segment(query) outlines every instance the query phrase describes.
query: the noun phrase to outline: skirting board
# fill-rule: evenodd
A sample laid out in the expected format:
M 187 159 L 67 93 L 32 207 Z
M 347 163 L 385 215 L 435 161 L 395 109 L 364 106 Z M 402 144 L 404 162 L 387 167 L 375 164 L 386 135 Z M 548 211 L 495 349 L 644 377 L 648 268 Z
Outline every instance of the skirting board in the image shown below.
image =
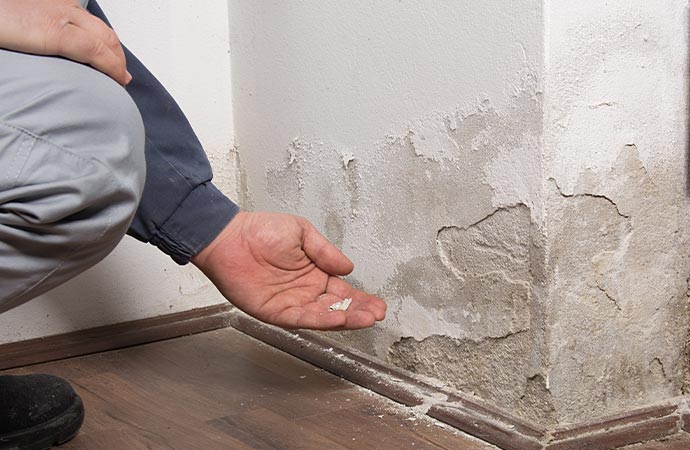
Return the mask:
M 226 304 L 222 304 L 188 311 L 25 341 L 0 345 L 0 370 L 122 348 L 231 326 L 266 343 L 438 420 L 506 450 L 603 450 L 644 441 L 666 437 L 683 432 L 690 432 L 690 407 L 688 397 L 673 398 L 645 408 L 570 426 L 550 429 L 514 416 L 479 399 L 434 383 L 397 367 L 391 366 L 368 355 L 349 348 L 320 334 L 306 331 L 289 331 L 267 325 L 249 317 Z
M 67 333 L 0 345 L 0 370 L 40 363 L 111 350 L 222 328 L 229 326 L 231 306 L 226 303 L 175 313 Z
M 477 398 L 428 381 L 417 375 L 387 364 L 368 355 L 345 346 L 340 343 L 314 332 L 285 330 L 264 324 L 233 309 L 230 313 L 232 327 L 310 363 L 407 406 L 469 434 L 506 450 L 605 450 L 630 444 L 667 437 L 690 430 L 690 409 L 687 397 L 673 398 L 648 407 L 583 423 L 550 429 L 514 416 Z

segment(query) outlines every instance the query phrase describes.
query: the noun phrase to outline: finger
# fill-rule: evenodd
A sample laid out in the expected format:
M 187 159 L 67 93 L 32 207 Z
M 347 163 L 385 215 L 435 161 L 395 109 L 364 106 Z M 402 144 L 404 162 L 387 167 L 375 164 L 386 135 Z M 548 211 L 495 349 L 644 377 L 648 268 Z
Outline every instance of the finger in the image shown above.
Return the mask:
M 112 53 L 122 65 L 126 71 L 126 60 L 124 50 L 120 41 L 115 31 L 99 18 L 82 10 L 80 7 L 72 19 L 73 23 L 79 27 L 96 36 L 109 48 Z
M 329 274 L 342 276 L 351 273 L 354 268 L 353 263 L 336 247 L 332 244 L 320 233 L 316 229 L 312 224 L 305 219 L 302 219 L 304 232 L 303 245 L 303 249 L 305 253 L 320 269 Z
M 123 85 L 128 81 L 127 72 L 124 64 L 101 40 L 91 40 L 92 36 L 82 29 L 74 25 L 70 24 L 64 28 L 61 34 L 61 40 L 58 44 L 58 54 L 72 60 L 87 64 L 104 73 Z
M 125 60 L 124 52 L 121 44 L 116 32 L 101 19 L 87 12 L 80 8 L 73 15 L 71 19 L 72 23 L 89 32 L 100 39 L 110 48 L 113 53 Z
M 351 307 L 354 310 L 360 310 L 372 313 L 376 321 L 384 320 L 386 316 L 387 306 L 383 300 L 375 296 L 364 293 L 360 291 L 356 291 L 356 293 L 352 294 L 353 301 Z
M 270 323 L 285 328 L 294 328 L 320 330 L 330 330 L 339 329 L 345 327 L 348 321 L 346 314 L 342 311 L 327 312 L 298 307 L 292 307 L 280 312 Z
M 100 38 L 93 35 L 93 33 L 77 25 L 70 23 L 61 30 L 56 43 L 57 48 L 56 52 L 60 55 L 72 60 L 88 64 L 109 76 L 119 83 L 124 85 L 129 79 L 124 58 L 124 55 L 118 55 L 114 53 L 106 42 Z
M 369 311 L 365 311 L 357 310 L 349 311 L 348 309 L 347 316 L 347 321 L 345 325 L 342 329 L 349 330 L 353 330 L 372 327 L 377 321 L 374 315 Z

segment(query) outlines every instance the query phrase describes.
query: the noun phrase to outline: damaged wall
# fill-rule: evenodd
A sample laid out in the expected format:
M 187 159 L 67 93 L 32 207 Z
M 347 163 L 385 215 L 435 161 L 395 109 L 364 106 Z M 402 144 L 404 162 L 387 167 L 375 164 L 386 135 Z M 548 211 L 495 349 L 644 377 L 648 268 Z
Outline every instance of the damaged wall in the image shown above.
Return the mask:
M 338 339 L 400 366 L 430 376 L 543 424 L 575 422 L 638 406 L 680 394 L 683 387 L 687 281 L 690 276 L 686 182 L 686 16 L 683 2 L 675 0 L 662 10 L 651 2 L 622 0 L 567 3 L 536 0 L 451 2 L 298 0 L 292 2 L 231 0 L 231 47 L 240 198 L 246 207 L 287 211 L 307 216 L 354 260 L 357 267 L 349 281 L 388 300 L 389 318 L 372 330 L 337 334 Z
M 557 416 L 563 421 L 576 421 L 654 402 L 681 394 L 687 361 L 683 351 L 688 330 L 687 303 L 690 244 L 687 161 L 688 121 L 687 33 L 688 29 L 687 1 L 674 0 L 660 4 L 639 0 L 620 0 L 605 2 L 589 0 L 580 2 L 548 2 L 546 37 L 548 44 L 545 83 L 545 175 L 546 183 L 548 295 L 551 305 L 548 312 L 549 386 Z
M 293 212 L 307 216 L 357 263 L 350 281 L 384 297 L 389 303 L 389 318 L 373 330 L 341 334 L 337 337 L 367 352 L 444 381 L 534 418 L 550 414 L 541 404 L 533 382 L 544 375 L 545 352 L 539 269 L 543 260 L 542 116 L 542 19 L 541 0 L 472 2 L 355 1 L 349 2 L 306 0 L 292 2 L 235 0 L 231 2 L 231 39 L 237 144 L 246 182 L 241 192 L 249 207 Z

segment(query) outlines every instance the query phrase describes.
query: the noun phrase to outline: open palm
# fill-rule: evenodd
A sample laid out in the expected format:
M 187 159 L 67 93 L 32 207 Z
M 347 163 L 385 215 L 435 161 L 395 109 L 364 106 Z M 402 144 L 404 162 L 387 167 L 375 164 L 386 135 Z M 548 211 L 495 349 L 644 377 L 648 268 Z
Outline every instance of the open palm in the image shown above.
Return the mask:
M 385 317 L 386 305 L 381 299 L 354 288 L 339 277 L 353 271 L 353 263 L 334 246 L 327 241 L 306 219 L 286 214 L 240 212 L 211 244 L 194 258 L 193 262 L 209 277 L 228 300 L 240 309 L 262 321 L 287 328 L 304 328 L 328 330 L 365 328 Z M 346 311 L 330 311 L 328 306 L 347 298 L 353 299 L 351 305 Z

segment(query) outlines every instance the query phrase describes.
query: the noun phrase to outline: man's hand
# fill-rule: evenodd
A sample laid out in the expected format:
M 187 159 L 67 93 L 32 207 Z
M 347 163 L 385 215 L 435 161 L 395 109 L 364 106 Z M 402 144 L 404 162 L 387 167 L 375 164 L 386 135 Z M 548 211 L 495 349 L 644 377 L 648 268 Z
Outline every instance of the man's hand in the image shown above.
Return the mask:
M 214 282 L 225 297 L 240 309 L 265 322 L 287 328 L 304 328 L 328 330 L 367 328 L 385 317 L 386 305 L 382 300 L 354 288 L 339 277 L 353 271 L 353 264 L 343 253 L 330 243 L 305 219 L 285 214 L 240 212 L 211 244 L 191 260 Z M 346 298 L 351 298 L 352 302 L 347 311 L 329 311 L 329 306 Z
M 122 85 L 126 85 L 131 79 L 131 75 L 127 72 L 124 53 L 117 36 L 104 22 L 84 10 L 76 0 L 0 0 L 0 48 L 33 54 L 59 56 L 89 65 L 106 74 Z

